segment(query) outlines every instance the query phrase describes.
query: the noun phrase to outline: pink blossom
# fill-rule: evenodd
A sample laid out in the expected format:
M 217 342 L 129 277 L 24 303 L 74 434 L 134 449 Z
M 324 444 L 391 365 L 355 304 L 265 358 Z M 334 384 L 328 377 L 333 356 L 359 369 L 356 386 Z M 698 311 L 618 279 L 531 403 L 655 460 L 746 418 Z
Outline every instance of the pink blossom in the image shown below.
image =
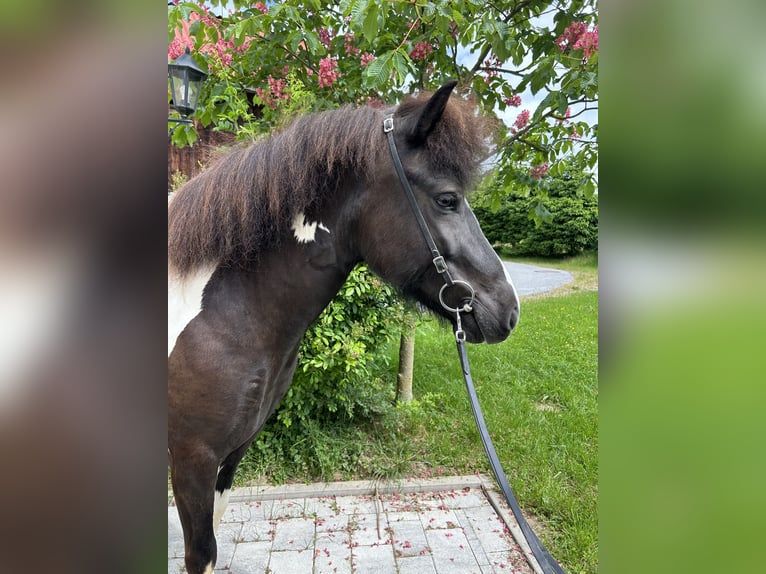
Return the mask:
M 290 94 L 284 91 L 287 86 L 286 80 L 282 79 L 278 79 L 268 75 L 267 82 L 268 89 L 264 89 L 260 87 L 255 88 L 256 93 L 263 103 L 272 109 L 276 109 L 278 104 L 279 100 L 287 100 L 290 98 Z
M 209 27 L 219 27 L 218 19 L 210 13 L 206 7 L 202 6 L 203 16 L 196 12 L 192 12 L 189 17 L 189 21 L 182 21 L 180 28 L 176 28 L 174 40 L 168 45 L 168 57 L 171 61 L 183 54 L 186 48 L 193 49 L 195 42 L 189 31 L 192 23 L 199 20 Z M 222 65 L 227 66 L 231 64 L 233 59 L 233 54 L 246 52 L 249 47 L 249 41 L 245 41 L 241 46 L 235 47 L 234 40 L 224 40 L 223 35 L 219 35 L 218 40 L 214 43 L 205 43 L 200 48 L 198 52 L 208 54 L 218 60 Z
M 593 53 L 598 51 L 598 26 L 595 26 L 593 30 L 589 32 L 587 23 L 583 22 L 573 22 L 570 26 L 565 29 L 564 33 L 557 38 L 555 42 L 560 51 L 565 52 L 570 49 L 583 51 L 583 59 L 587 60 Z
M 370 53 L 366 52 L 361 56 L 360 61 L 362 67 L 367 67 L 374 59 L 375 61 L 375 56 Z
M 356 47 L 355 47 L 353 43 L 355 38 L 352 33 L 345 33 L 345 39 L 344 46 L 347 56 L 357 55 L 361 51 Z
M 513 125 L 519 130 L 523 129 L 527 125 L 529 121 L 530 116 L 530 112 L 527 110 L 523 110 L 517 117 Z
M 368 96 L 365 101 L 364 104 L 374 108 L 384 108 L 386 105 L 382 100 L 377 98 L 373 98 Z
M 515 94 L 510 97 L 506 98 L 503 99 L 503 101 L 506 105 L 514 107 L 518 107 L 521 105 L 522 99 L 521 101 L 521 96 L 517 94 Z
M 538 165 L 533 165 L 530 170 L 530 176 L 539 180 L 546 174 L 547 174 L 549 170 L 549 165 L 547 161 L 543 163 Z
M 320 42 L 327 48 L 329 48 L 331 44 L 333 36 L 331 31 L 324 27 L 320 27 L 317 31 Z
M 268 7 L 262 2 L 257 2 L 252 6 L 256 9 L 265 14 L 268 12 Z
M 320 60 L 320 63 L 318 76 L 318 80 L 320 87 L 329 87 L 333 85 L 339 76 L 337 69 L 338 64 L 336 60 L 328 56 Z
M 429 54 L 433 52 L 434 48 L 430 43 L 426 42 L 421 42 L 414 44 L 413 50 L 409 53 L 412 60 L 416 61 L 425 59 Z

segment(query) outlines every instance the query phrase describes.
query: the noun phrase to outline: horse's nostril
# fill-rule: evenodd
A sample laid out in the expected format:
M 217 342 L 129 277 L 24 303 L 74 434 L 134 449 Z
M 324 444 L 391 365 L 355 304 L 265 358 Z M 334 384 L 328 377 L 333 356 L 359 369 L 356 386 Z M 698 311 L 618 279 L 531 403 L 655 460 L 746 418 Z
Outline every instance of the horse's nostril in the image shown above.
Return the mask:
M 519 318 L 519 309 L 517 305 L 511 312 L 510 319 L 510 330 L 513 330 L 516 326 L 518 322 Z

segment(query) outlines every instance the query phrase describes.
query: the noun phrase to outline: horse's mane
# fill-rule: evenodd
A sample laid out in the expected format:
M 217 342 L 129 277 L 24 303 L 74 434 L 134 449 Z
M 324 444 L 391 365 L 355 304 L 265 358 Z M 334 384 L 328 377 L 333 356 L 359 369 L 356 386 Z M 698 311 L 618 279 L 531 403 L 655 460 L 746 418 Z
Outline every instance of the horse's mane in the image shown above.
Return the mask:
M 257 258 L 259 252 L 275 245 L 296 214 L 315 212 L 330 197 L 344 177 L 351 175 L 370 181 L 381 153 L 390 161 L 382 128 L 384 111 L 374 107 L 347 107 L 298 118 L 282 131 L 248 147 L 239 148 L 222 155 L 175 193 L 168 207 L 168 265 L 176 272 L 183 275 L 205 263 L 243 264 Z M 442 118 L 426 143 L 432 168 L 447 171 L 465 184 L 469 181 L 486 155 L 487 136 L 471 105 L 457 98 L 452 98 Z M 427 99 L 428 94 L 421 94 L 404 101 L 395 112 L 405 126 Z

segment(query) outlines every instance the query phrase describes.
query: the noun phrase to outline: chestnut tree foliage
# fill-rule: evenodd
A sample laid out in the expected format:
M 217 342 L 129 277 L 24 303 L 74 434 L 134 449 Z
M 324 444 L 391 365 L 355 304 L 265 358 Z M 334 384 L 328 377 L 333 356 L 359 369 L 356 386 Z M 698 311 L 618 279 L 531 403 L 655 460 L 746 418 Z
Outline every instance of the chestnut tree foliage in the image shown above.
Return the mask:
M 242 138 L 255 138 L 279 125 L 287 116 L 350 104 L 388 105 L 416 90 L 432 90 L 450 79 L 458 79 L 458 93 L 475 98 L 483 112 L 502 117 L 491 164 L 493 174 L 516 190 L 544 197 L 548 178 L 575 167 L 587 174 L 581 189 L 590 196 L 596 187 L 592 173 L 597 161 L 597 124 L 592 120 L 597 104 L 598 28 L 595 0 L 522 0 L 489 2 L 482 0 L 342 0 L 332 5 L 314 0 L 292 0 L 263 3 L 212 0 L 203 3 L 175 2 L 168 7 L 169 59 L 174 59 L 187 47 L 212 73 L 203 85 L 201 104 L 194 117 L 203 125 L 237 132 Z M 197 138 L 193 127 L 180 126 L 172 135 L 175 145 L 191 144 Z M 259 110 L 256 114 L 248 101 L 248 92 Z M 506 186 L 489 186 L 498 191 Z

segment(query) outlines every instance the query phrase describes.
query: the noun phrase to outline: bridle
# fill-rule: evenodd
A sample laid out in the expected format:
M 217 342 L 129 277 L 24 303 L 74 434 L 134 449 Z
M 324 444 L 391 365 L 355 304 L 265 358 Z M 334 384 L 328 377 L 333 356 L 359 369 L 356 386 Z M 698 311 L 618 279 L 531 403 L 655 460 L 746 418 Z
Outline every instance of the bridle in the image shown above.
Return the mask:
M 468 282 L 461 280 L 455 280 L 450 273 L 448 267 L 435 242 L 404 171 L 396 146 L 393 133 L 394 127 L 393 115 L 389 115 L 384 119 L 383 130 L 386 134 L 395 170 L 414 214 L 419 228 L 431 253 L 433 265 L 445 283 L 439 291 L 439 302 L 447 312 L 455 314 L 457 327 L 455 334 L 457 342 L 466 341 L 460 317 L 461 312 L 472 313 L 472 305 L 475 299 L 475 290 Z M 451 307 L 444 301 L 444 291 L 455 286 L 464 286 L 470 293 L 470 300 L 459 307 Z
M 387 115 L 383 123 L 383 130 L 386 135 L 395 170 L 432 257 L 433 265 L 445 282 L 439 292 L 439 302 L 447 312 L 455 314 L 456 320 L 455 338 L 464 378 L 469 396 L 472 410 L 482 441 L 487 456 L 494 475 L 515 518 L 536 560 L 544 574 L 565 574 L 564 570 L 541 543 L 527 522 L 509 485 L 488 432 L 471 376 L 465 344 L 465 333 L 462 328 L 460 313 L 472 313 L 472 305 L 475 299 L 475 290 L 468 282 L 454 279 L 450 273 L 446 261 L 439 251 L 409 183 L 398 153 L 394 138 L 394 115 Z M 463 286 L 470 291 L 470 301 L 458 307 L 450 307 L 444 300 L 444 291 L 454 286 Z

